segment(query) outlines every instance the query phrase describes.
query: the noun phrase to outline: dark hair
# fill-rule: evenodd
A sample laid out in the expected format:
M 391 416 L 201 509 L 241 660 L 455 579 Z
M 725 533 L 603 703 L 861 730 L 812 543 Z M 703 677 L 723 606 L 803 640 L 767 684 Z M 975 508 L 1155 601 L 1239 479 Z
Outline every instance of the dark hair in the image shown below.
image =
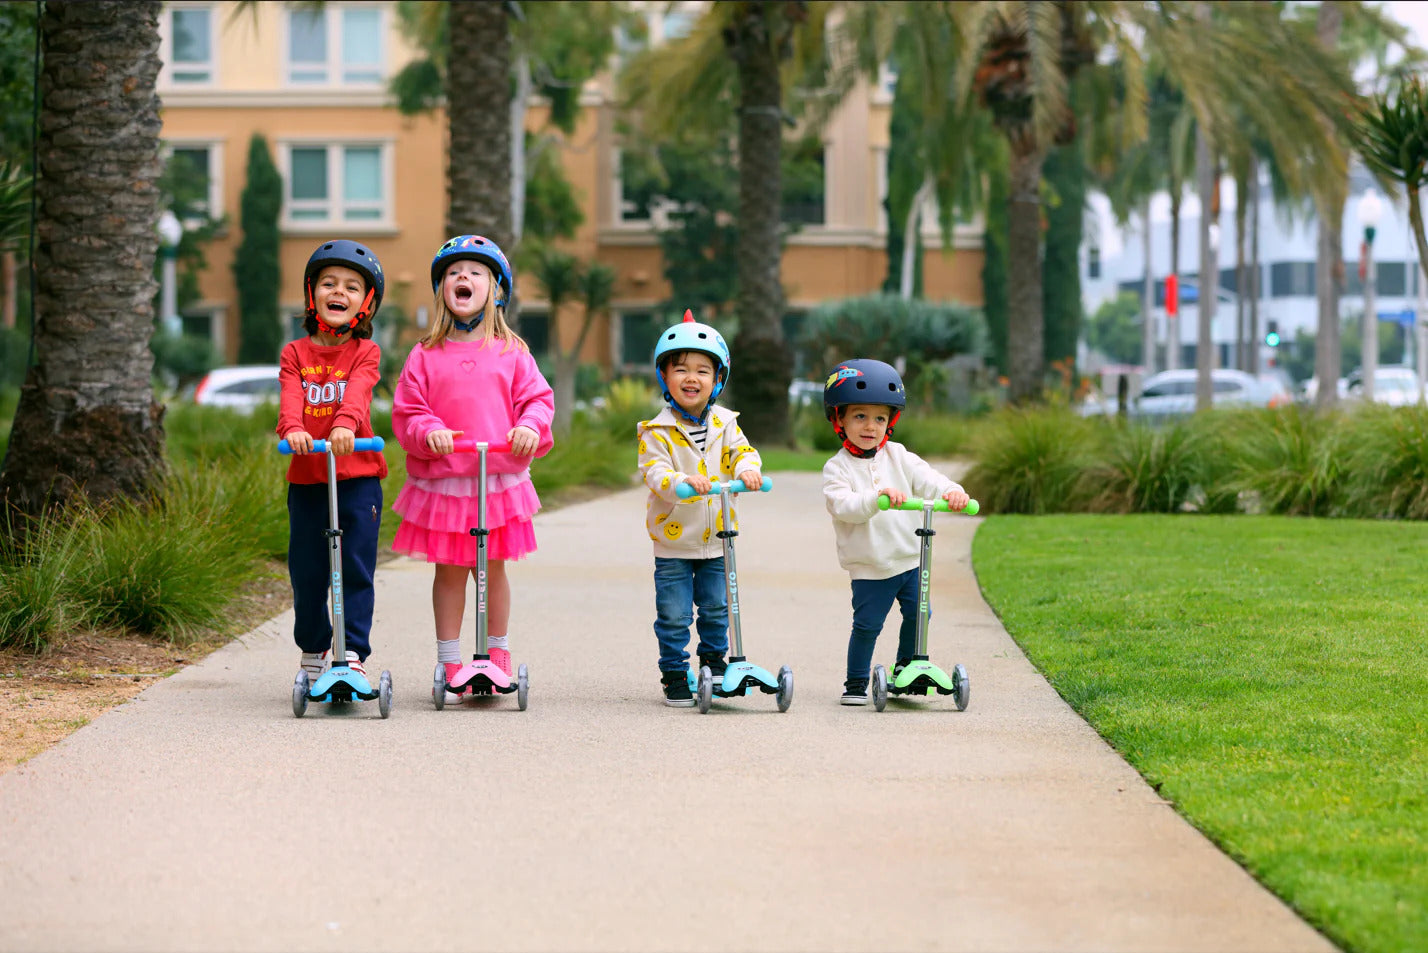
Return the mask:
M 352 339 L 370 339 L 373 333 L 372 326 L 373 319 L 372 314 L 368 313 L 361 320 L 349 333 Z M 315 314 L 308 314 L 304 317 L 303 328 L 308 335 L 313 335 L 323 328 L 332 329 L 318 320 Z M 363 279 L 366 291 L 371 292 L 372 286 L 364 274 Z M 333 263 L 333 265 L 323 265 L 324 268 L 333 266 L 346 267 L 361 274 L 357 269 L 353 269 L 349 266 Z M 316 275 L 322 274 L 320 268 Z
M 713 355 L 706 351 L 695 349 L 684 349 L 686 350 L 670 351 L 661 355 L 656 369 L 663 374 L 669 365 L 685 359 L 688 354 L 699 354 L 709 359 L 714 368 L 717 377 L 721 376 L 721 362 Z

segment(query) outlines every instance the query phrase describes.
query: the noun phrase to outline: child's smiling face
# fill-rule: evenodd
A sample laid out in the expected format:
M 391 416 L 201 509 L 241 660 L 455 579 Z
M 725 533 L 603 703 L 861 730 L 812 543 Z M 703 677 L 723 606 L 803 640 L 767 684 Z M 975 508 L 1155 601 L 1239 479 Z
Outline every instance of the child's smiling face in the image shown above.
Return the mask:
M 492 293 L 493 279 L 491 270 L 482 262 L 464 259 L 452 263 L 445 271 L 442 284 L 443 301 L 448 311 L 465 323 L 474 315 L 483 312 Z
M 716 365 L 709 355 L 695 351 L 686 351 L 676 355 L 667 363 L 663 372 L 667 388 L 678 406 L 691 415 L 698 416 L 706 407 L 712 394 L 716 379 Z
M 840 412 L 840 420 L 848 440 L 862 450 L 871 450 L 880 446 L 887 432 L 891 419 L 892 411 L 890 407 L 883 405 L 854 404 L 845 406 Z
M 367 285 L 364 276 L 354 269 L 336 265 L 328 265 L 321 269 L 314 280 L 313 294 L 318 320 L 327 327 L 335 329 L 348 327 L 356 316 L 367 294 Z

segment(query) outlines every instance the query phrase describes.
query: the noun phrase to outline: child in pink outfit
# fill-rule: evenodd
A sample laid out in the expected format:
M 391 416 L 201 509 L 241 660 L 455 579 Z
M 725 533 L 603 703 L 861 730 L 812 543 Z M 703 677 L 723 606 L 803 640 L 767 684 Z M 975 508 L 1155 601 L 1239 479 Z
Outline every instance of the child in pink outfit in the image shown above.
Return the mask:
M 487 458 L 488 648 L 492 661 L 511 674 L 508 632 L 511 599 L 505 561 L 522 558 L 537 549 L 532 518 L 541 506 L 529 473 L 529 461 L 552 449 L 553 394 L 524 341 L 506 324 L 503 311 L 513 292 L 513 277 L 503 252 L 486 238 L 468 235 L 450 239 L 438 252 L 431 265 L 436 321 L 432 332 L 410 352 L 394 392 L 393 434 L 407 453 L 407 479 L 392 507 L 403 518 L 393 542 L 394 551 L 424 558 L 435 565 L 433 601 L 439 659 L 452 676 L 460 665 L 459 645 L 468 579 L 476 566 L 477 546 L 469 531 L 478 524 L 479 455 L 453 452 L 455 437 L 511 444 L 510 453 L 490 453 Z M 445 704 L 459 703 L 461 698 L 448 692 Z

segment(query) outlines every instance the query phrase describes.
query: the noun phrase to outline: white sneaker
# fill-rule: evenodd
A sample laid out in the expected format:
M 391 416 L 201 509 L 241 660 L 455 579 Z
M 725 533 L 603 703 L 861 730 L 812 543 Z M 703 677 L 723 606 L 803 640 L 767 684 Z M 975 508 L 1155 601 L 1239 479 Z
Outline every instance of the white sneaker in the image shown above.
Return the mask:
M 328 667 L 328 651 L 320 653 L 302 653 L 300 660 L 300 668 L 308 674 L 310 686 L 315 684 Z
M 348 668 L 367 679 L 367 674 L 364 664 L 358 657 L 357 653 L 349 650 L 346 654 L 346 664 Z

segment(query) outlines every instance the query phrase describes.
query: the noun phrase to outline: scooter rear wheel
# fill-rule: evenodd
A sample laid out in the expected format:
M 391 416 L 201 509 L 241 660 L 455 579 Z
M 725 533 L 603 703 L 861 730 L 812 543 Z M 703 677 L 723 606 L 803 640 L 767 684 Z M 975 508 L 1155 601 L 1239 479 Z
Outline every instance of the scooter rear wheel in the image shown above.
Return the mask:
M 529 685 L 528 674 L 528 670 L 526 664 L 520 664 L 517 670 L 517 701 L 519 710 L 523 711 L 527 710 Z
M 292 692 L 292 706 L 295 717 L 301 718 L 305 713 L 308 703 L 309 679 L 306 671 L 300 670 L 295 677 Z
M 446 682 L 445 666 L 442 662 L 438 661 L 435 668 L 433 679 L 433 704 L 437 711 L 443 710 L 445 704 Z
M 378 692 L 378 704 L 380 716 L 383 720 L 390 716 L 393 689 L 393 683 L 391 673 L 385 670 L 380 674 Z
M 700 713 L 705 714 L 710 710 L 713 692 L 713 681 L 712 670 L 707 666 L 703 666 L 699 669 L 697 688 L 697 706 Z
M 778 689 L 776 697 L 779 711 L 786 712 L 790 706 L 793 699 L 794 682 L 792 669 L 787 665 L 780 667 L 778 675 Z
M 873 703 L 876 711 L 881 712 L 885 709 L 888 698 L 888 674 L 886 668 L 881 665 L 877 665 L 873 668 L 871 689 Z
M 953 698 L 959 711 L 965 711 L 969 702 L 970 688 L 968 675 L 964 666 L 959 663 L 954 666 L 952 676 L 954 684 Z

